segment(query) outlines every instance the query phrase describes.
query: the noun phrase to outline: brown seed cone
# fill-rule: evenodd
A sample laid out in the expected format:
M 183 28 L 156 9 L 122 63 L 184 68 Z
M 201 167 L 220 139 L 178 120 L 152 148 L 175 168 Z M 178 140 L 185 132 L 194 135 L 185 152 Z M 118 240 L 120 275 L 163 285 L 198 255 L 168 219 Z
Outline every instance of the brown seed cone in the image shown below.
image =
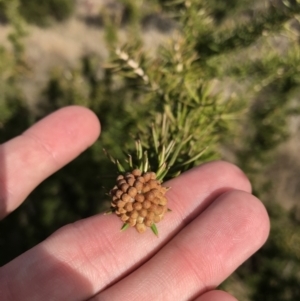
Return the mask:
M 162 220 L 167 210 L 167 199 L 165 195 L 167 188 L 163 187 L 160 182 L 156 178 L 156 174 L 153 172 L 148 172 L 144 173 L 137 169 L 134 170 L 123 175 L 119 175 L 116 180 L 116 184 L 110 192 L 112 199 L 111 205 L 112 209 L 120 218 L 124 222 L 135 228 L 140 234 L 146 231 L 147 227 L 152 227 L 156 223 Z

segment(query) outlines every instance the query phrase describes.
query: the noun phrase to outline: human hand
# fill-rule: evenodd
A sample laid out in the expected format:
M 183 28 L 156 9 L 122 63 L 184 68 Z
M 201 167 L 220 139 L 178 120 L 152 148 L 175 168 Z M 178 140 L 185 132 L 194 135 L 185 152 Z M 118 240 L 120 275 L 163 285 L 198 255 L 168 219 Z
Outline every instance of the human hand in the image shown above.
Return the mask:
M 251 186 L 244 174 L 237 167 L 225 162 L 211 162 L 195 168 L 168 182 L 167 186 L 173 187 L 167 193 L 169 207 L 173 210 L 158 225 L 160 234 L 158 238 L 149 230 L 142 235 L 132 228 L 120 233 L 121 222 L 117 216 L 101 214 L 87 218 L 61 228 L 44 241 L 7 264 L 0 268 L 0 295 L 2 301 L 69 300 L 117 301 L 122 300 L 163 300 L 232 301 L 237 299 L 224 292 L 214 289 L 265 242 L 269 231 L 269 223 L 267 214 L 262 204 L 251 193 Z M 63 108 L 43 119 L 21 135 L 0 146 L 0 156 L 3 166 L 0 172 L 0 218 L 4 217 L 20 205 L 32 190 L 43 180 L 72 160 L 96 140 L 100 131 L 99 123 L 95 115 L 87 109 L 75 106 Z

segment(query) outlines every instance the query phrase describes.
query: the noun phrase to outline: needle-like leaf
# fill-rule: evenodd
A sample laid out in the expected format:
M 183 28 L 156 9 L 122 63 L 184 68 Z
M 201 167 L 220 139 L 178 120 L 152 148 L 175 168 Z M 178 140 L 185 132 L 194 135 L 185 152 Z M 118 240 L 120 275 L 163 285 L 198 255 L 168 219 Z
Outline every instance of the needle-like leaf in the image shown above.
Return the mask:
M 128 223 L 124 223 L 120 230 L 121 231 L 126 231 L 124 230 L 128 229 L 129 225 Z
M 157 236 L 158 236 L 158 230 L 155 224 L 154 223 L 151 225 L 151 229 L 153 233 Z

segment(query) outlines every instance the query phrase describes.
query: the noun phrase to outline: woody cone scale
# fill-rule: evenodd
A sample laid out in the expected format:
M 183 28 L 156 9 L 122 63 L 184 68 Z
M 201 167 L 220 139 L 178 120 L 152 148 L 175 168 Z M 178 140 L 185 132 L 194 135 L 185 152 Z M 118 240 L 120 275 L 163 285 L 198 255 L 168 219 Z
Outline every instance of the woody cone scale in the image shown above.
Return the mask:
M 168 210 L 167 205 L 167 200 L 165 194 L 169 188 L 162 186 L 160 181 L 158 181 L 154 172 L 147 172 L 143 173 L 140 169 L 134 169 L 133 171 L 125 173 L 124 175 L 119 175 L 116 180 L 116 184 L 110 192 L 112 198 L 111 205 L 113 211 L 123 221 L 125 226 L 135 227 L 138 232 L 142 233 L 146 231 L 148 227 L 155 228 L 155 224 L 161 221 Z

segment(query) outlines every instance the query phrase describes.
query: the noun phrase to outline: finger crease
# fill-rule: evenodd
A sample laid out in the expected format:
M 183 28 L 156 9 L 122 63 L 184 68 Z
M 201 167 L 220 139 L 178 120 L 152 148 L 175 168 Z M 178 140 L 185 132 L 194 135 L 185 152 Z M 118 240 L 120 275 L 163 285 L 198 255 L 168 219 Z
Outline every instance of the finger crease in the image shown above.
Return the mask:
M 59 165 L 59 163 L 56 158 L 54 154 L 46 144 L 38 137 L 37 136 L 27 132 L 25 132 L 20 135 L 22 136 L 30 139 L 42 149 L 44 150 L 44 152 L 48 154 L 51 159 L 55 162 L 55 164 Z

